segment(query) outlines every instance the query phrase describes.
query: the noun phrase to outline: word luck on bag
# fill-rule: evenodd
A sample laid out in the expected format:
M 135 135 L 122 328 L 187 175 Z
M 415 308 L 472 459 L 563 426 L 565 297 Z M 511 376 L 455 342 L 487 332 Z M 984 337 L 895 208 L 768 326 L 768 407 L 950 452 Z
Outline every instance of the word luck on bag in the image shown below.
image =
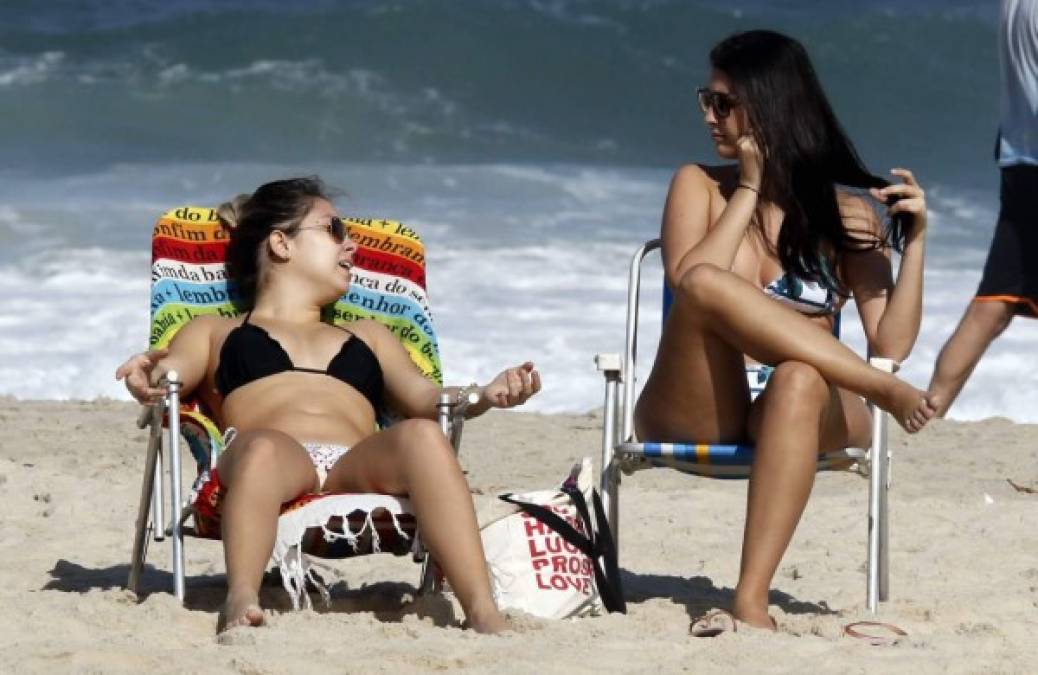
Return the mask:
M 556 619 L 599 614 L 603 610 L 626 612 L 619 576 L 616 551 L 598 494 L 591 489 L 591 459 L 587 458 L 574 466 L 569 477 L 559 489 L 500 495 L 499 499 L 515 508 L 482 527 L 481 533 L 496 602 L 500 609 L 517 609 L 539 617 Z M 588 495 L 595 511 L 593 519 L 588 506 Z

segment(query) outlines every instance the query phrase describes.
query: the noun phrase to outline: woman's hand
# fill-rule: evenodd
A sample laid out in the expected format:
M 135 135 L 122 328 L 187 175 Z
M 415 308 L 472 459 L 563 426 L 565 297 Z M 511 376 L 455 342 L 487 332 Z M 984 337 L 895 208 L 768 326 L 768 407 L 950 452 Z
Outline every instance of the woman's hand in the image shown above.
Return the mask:
M 533 362 L 525 362 L 521 366 L 505 369 L 483 388 L 483 395 L 487 402 L 497 408 L 510 408 L 522 404 L 541 389 L 541 382 L 539 374 L 535 369 Z
M 903 182 L 890 185 L 882 189 L 872 188 L 870 192 L 874 198 L 888 205 L 887 212 L 888 218 L 900 213 L 906 213 L 910 215 L 914 226 L 906 233 L 906 241 L 911 241 L 924 234 L 927 226 L 927 210 L 924 192 L 911 171 L 904 169 L 896 168 L 891 170 L 892 174 L 900 178 Z
M 141 404 L 148 405 L 158 402 L 166 394 L 165 389 L 153 386 L 151 382 L 151 374 L 158 362 L 168 355 L 168 349 L 158 349 L 134 355 L 117 368 L 115 375 L 117 380 L 125 380 L 126 387 L 130 394 Z
M 763 172 L 763 153 L 754 137 L 750 132 L 739 137 L 736 141 L 740 171 L 739 182 L 757 190 L 760 190 Z

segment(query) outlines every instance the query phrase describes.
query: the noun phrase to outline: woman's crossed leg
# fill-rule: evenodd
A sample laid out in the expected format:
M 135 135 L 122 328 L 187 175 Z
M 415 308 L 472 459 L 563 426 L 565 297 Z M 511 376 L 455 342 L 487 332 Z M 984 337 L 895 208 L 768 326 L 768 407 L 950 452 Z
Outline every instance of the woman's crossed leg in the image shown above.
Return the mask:
M 732 272 L 702 263 L 684 274 L 675 290 L 676 300 L 665 325 L 657 359 L 639 403 L 637 415 L 648 431 L 678 436 L 669 440 L 724 441 L 749 408 L 734 392 L 736 378 L 744 377 L 738 355 L 745 354 L 763 363 L 801 362 L 816 368 L 825 381 L 873 400 L 909 432 L 919 431 L 934 414 L 935 408 L 924 393 L 893 375 L 874 368 L 833 337 L 829 331 L 790 308 L 765 296 L 757 287 Z M 697 410 L 695 417 L 684 411 Z

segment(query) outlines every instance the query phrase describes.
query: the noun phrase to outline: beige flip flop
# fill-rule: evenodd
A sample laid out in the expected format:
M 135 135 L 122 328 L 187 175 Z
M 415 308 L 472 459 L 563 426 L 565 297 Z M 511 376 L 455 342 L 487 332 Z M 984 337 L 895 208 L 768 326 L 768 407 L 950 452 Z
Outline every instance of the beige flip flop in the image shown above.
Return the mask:
M 691 636 L 701 638 L 715 637 L 727 632 L 737 632 L 738 628 L 737 621 L 732 613 L 723 609 L 713 609 L 695 620 L 690 625 L 689 632 Z

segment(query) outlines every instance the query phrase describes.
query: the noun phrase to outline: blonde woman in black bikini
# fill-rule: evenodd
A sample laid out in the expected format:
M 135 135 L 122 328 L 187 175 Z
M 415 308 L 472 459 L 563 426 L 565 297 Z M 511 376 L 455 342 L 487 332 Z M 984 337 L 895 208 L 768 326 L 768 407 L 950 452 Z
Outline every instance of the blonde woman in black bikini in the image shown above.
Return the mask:
M 935 413 L 935 401 L 905 382 L 870 365 L 832 336 L 834 317 L 848 297 L 854 296 L 872 355 L 901 360 L 908 356 L 920 327 L 926 211 L 923 191 L 909 170 L 893 169 L 900 182 L 893 185 L 867 172 L 835 118 L 802 45 L 787 37 L 768 31 L 752 31 L 727 38 L 711 51 L 712 75 L 708 86 L 698 92 L 704 119 L 721 157 L 738 161 L 730 167 L 683 166 L 673 177 L 661 225 L 666 282 L 675 294 L 655 361 L 635 410 L 638 436 L 664 442 L 755 443 L 739 579 L 732 609 L 736 619 L 756 627 L 775 627 L 767 612 L 769 586 L 810 495 L 818 453 L 849 446 L 867 447 L 872 429 L 864 395 L 889 412 L 909 432 L 919 431 Z M 763 393 L 751 404 L 745 373 L 746 357 L 775 367 Z M 890 250 L 902 250 L 899 273 L 894 283 Z M 886 226 L 873 206 L 888 203 Z
M 352 258 L 357 249 L 317 179 L 291 179 L 262 185 L 250 198 L 221 206 L 221 218 L 233 229 L 227 254 L 229 271 L 244 296 L 254 300 L 246 318 L 196 317 L 178 333 L 167 349 L 131 357 L 117 372 L 138 402 L 149 403 L 164 392 L 155 386 L 162 374 L 175 369 L 183 380 L 182 394 L 195 393 L 216 416 L 221 427 L 237 430 L 214 470 L 226 491 L 220 510 L 229 591 L 217 628 L 263 623 L 258 594 L 260 582 L 273 547 L 280 505 L 310 491 L 385 493 L 410 497 L 427 547 L 455 591 L 471 627 L 480 632 L 497 632 L 507 627 L 493 600 L 469 489 L 452 450 L 435 420 L 439 388 L 421 375 L 396 337 L 381 324 L 368 320 L 354 322 L 348 331 L 321 322 L 321 308 L 341 296 L 350 284 Z M 540 389 L 540 379 L 531 362 L 507 369 L 478 390 L 480 401 L 467 409 L 470 416 L 523 403 Z M 383 400 L 410 419 L 375 433 L 375 410 Z

